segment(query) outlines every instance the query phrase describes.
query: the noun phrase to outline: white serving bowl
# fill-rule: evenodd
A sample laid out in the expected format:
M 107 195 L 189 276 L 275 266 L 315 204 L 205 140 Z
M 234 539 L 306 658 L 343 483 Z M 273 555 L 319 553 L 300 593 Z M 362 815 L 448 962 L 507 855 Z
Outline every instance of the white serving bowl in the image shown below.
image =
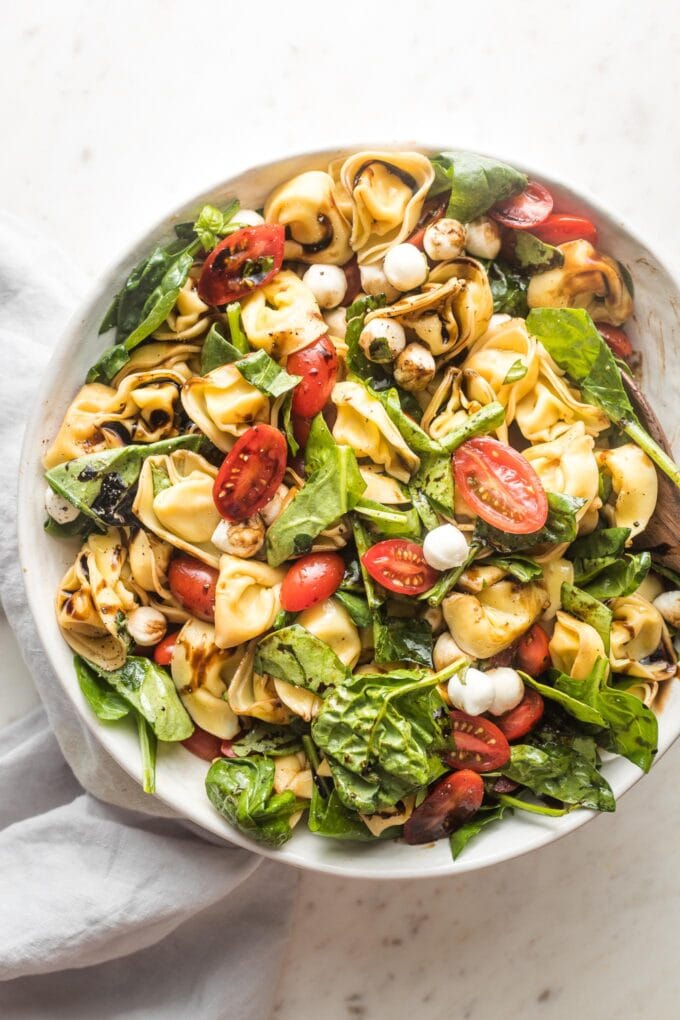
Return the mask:
M 68 405 L 110 337 L 98 337 L 98 327 L 111 300 L 132 268 L 158 243 L 171 239 L 174 224 L 189 219 L 206 200 L 218 206 L 236 194 L 244 207 L 260 208 L 271 188 L 304 169 L 325 168 L 332 158 L 368 147 L 357 145 L 290 157 L 250 169 L 189 200 L 138 239 L 98 282 L 69 324 L 46 371 L 25 435 L 20 473 L 19 518 L 20 555 L 30 606 L 48 657 L 79 716 L 120 766 L 141 784 L 141 763 L 136 731 L 125 723 L 103 724 L 96 719 L 79 690 L 72 666 L 72 654 L 57 628 L 53 606 L 55 589 L 75 554 L 77 544 L 53 539 L 44 533 L 42 454 L 55 434 Z M 164 744 L 158 749 L 157 796 L 174 810 L 218 836 L 259 853 L 305 869 L 363 878 L 410 878 L 452 875 L 502 862 L 556 840 L 596 817 L 597 812 L 578 810 L 560 819 L 517 814 L 478 836 L 456 862 L 452 861 L 447 839 L 432 845 L 411 847 L 396 841 L 362 844 L 335 841 L 313 835 L 301 824 L 282 850 L 264 850 L 227 823 L 209 803 L 203 786 L 207 765 L 180 746 Z M 542 172 L 508 161 L 548 185 L 562 211 L 585 213 L 598 224 L 601 249 L 628 265 L 635 283 L 635 319 L 626 327 L 636 348 L 643 353 L 642 383 L 673 445 L 680 425 L 680 404 L 674 386 L 680 375 L 680 277 L 619 218 L 593 199 Z M 665 752 L 680 733 L 680 684 L 674 682 L 660 714 L 659 755 Z M 618 798 L 643 776 L 633 764 L 619 758 L 606 762 L 603 771 Z M 431 154 L 451 146 L 433 147 L 409 143 L 369 147 L 388 149 L 416 149 Z

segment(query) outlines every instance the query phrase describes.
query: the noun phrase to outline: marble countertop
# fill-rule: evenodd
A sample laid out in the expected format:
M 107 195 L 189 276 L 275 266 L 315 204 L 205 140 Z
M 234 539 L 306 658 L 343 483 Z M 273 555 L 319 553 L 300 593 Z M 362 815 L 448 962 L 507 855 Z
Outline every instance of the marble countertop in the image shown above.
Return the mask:
M 189 195 L 252 163 L 289 152 L 366 139 L 418 139 L 491 151 L 547 168 L 584 185 L 637 223 L 648 238 L 674 248 L 680 217 L 680 143 L 675 128 L 680 89 L 680 13 L 674 4 L 657 4 L 652 18 L 645 7 L 579 0 L 554 5 L 489 1 L 483 7 L 437 2 L 347 3 L 326 8 L 308 0 L 287 5 L 271 18 L 213 0 L 191 5 L 173 0 L 121 0 L 113 6 L 74 0 L 27 0 L 4 11 L 6 45 L 0 72 L 4 159 L 0 163 L 2 205 L 61 244 L 87 276 L 95 277 L 135 234 Z M 565 839 L 522 859 L 447 881 L 353 882 L 304 874 L 272 1020 L 377 1018 L 441 1020 L 448 1017 L 567 1020 L 575 1015 L 670 1020 L 678 1015 L 680 930 L 678 926 L 680 803 L 673 777 L 680 758 L 678 746 L 622 801 L 615 815 L 601 818 Z M 37 700 L 8 627 L 0 621 L 0 724 L 23 714 Z

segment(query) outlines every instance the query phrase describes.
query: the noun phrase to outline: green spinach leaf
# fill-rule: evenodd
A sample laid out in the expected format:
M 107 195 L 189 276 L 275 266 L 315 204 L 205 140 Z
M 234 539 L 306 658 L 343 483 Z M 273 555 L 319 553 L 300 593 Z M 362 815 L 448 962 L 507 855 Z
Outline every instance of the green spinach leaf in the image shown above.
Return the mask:
M 576 514 L 585 501 L 583 499 L 565 494 L 547 493 L 549 511 L 546 523 L 538 532 L 521 535 L 510 534 L 497 529 L 478 518 L 475 525 L 474 540 L 480 545 L 487 545 L 503 553 L 511 553 L 528 550 L 540 545 L 570 543 L 576 538 L 578 529 Z
M 513 257 L 522 269 L 537 272 L 563 266 L 564 261 L 564 255 L 558 248 L 544 242 L 537 237 L 526 231 L 514 231 L 514 238 Z
M 352 521 L 353 535 L 357 551 L 359 568 L 366 595 L 367 603 L 370 609 L 375 611 L 382 605 L 386 597 L 385 590 L 372 579 L 363 565 L 362 558 L 371 545 L 366 529 L 358 517 L 353 514 Z
M 354 624 L 360 628 L 371 626 L 373 621 L 373 615 L 365 599 L 351 592 L 340 589 L 333 596 L 347 611 Z
M 484 262 L 492 295 L 494 312 L 524 318 L 528 315 L 527 293 L 529 278 L 526 274 L 520 272 L 501 261 L 494 261 L 486 262 L 479 260 Z
M 298 624 L 293 625 L 274 632 L 261 639 L 257 646 L 255 656 L 255 672 L 262 674 L 267 674 L 322 695 L 329 688 L 346 681 L 350 673 L 330 646 Z
M 170 742 L 182 741 L 193 733 L 195 727 L 180 700 L 170 674 L 150 659 L 129 655 L 123 666 L 113 671 L 106 671 L 83 659 L 94 674 L 111 687 L 148 722 L 158 739 Z
M 508 811 L 513 812 L 506 805 L 498 804 L 493 806 L 482 807 L 472 819 L 453 832 L 449 838 L 450 846 L 453 859 L 456 860 L 471 840 L 488 826 L 497 821 L 501 820 Z
M 395 663 L 403 661 L 431 668 L 433 640 L 431 625 L 425 619 L 390 617 L 383 609 L 374 615 L 373 624 L 375 659 L 376 663 Z
M 347 326 L 345 341 L 348 347 L 347 360 L 348 369 L 363 381 L 371 379 L 376 375 L 383 378 L 385 374 L 380 367 L 367 359 L 359 344 L 359 339 L 364 327 L 365 318 L 368 312 L 384 307 L 387 303 L 384 295 L 372 296 L 364 296 L 356 300 L 352 305 L 347 308 L 346 315 Z
M 472 414 L 463 422 L 454 427 L 441 441 L 441 446 L 448 455 L 452 453 L 465 442 L 473 437 L 485 435 L 503 425 L 505 418 L 505 409 L 498 401 L 494 401 Z
M 254 726 L 237 740 L 231 743 L 231 750 L 239 757 L 245 757 L 256 754 L 262 754 L 271 757 L 285 756 L 298 752 L 302 747 L 301 736 L 297 729 L 290 726 L 279 726 L 256 721 Z
M 142 783 L 144 792 L 151 794 L 155 792 L 156 778 L 157 738 L 150 724 L 138 710 L 135 714 L 142 762 Z
M 94 714 L 102 721 L 116 721 L 127 716 L 130 711 L 130 705 L 121 696 L 100 680 L 97 674 L 84 659 L 77 655 L 74 658 L 74 668 L 80 688 Z
M 249 353 L 235 362 L 235 366 L 244 378 L 252 385 L 270 397 L 276 398 L 294 389 L 303 377 L 289 374 L 282 368 L 263 349 Z
M 409 492 L 415 507 L 426 527 L 431 530 L 439 524 L 435 511 L 452 516 L 454 511 L 454 488 L 450 454 L 434 455 L 422 454 L 420 466 L 409 483 Z
M 613 616 L 612 611 L 596 598 L 575 586 L 564 582 L 561 588 L 561 603 L 564 610 L 593 627 L 601 637 L 606 653 L 609 654 L 611 625 Z
M 378 536 L 407 538 L 417 542 L 420 541 L 422 532 L 420 518 L 416 510 L 412 508 L 406 511 L 396 509 L 360 496 L 353 510 L 367 520 L 372 531 Z
M 242 353 L 224 336 L 223 328 L 217 323 L 213 323 L 204 341 L 201 353 L 201 374 L 205 375 L 216 368 L 226 364 L 234 363 L 242 357 Z
M 514 744 L 511 749 L 511 760 L 502 770 L 504 775 L 526 787 L 539 796 L 549 796 L 568 804 L 574 804 L 600 811 L 615 811 L 615 800 L 609 784 L 593 764 L 581 753 L 574 748 L 551 739 L 543 739 L 540 744 Z
M 99 382 L 108 385 L 130 360 L 130 355 L 123 345 L 113 345 L 105 350 L 94 365 L 89 369 L 86 378 L 87 383 Z
M 518 556 L 492 556 L 481 561 L 481 565 L 492 565 L 504 570 L 517 580 L 523 583 L 527 583 L 543 576 L 543 569 L 536 561 L 528 557 Z
M 446 215 L 465 223 L 485 213 L 492 205 L 521 191 L 527 185 L 527 177 L 508 165 L 494 159 L 463 150 L 444 151 L 432 159 L 436 174 L 435 180 L 441 192 L 451 189 Z
M 443 451 L 442 445 L 427 434 L 414 419 L 403 411 L 398 393 L 395 388 L 380 390 L 375 389 L 368 382 L 364 384 L 370 395 L 378 400 L 383 406 L 389 417 L 398 430 L 410 449 L 418 454 L 441 455 Z
M 328 797 L 324 797 L 315 785 L 313 792 L 309 810 L 308 823 L 309 830 L 315 834 L 336 839 L 343 839 L 361 841 L 374 841 L 375 838 L 356 813 L 345 806 L 341 800 L 336 790 L 332 790 Z
M 277 795 L 273 790 L 275 770 L 274 762 L 262 756 L 254 755 L 250 757 L 221 759 L 212 763 L 206 777 L 206 789 L 208 797 L 215 808 L 230 822 L 255 841 L 271 847 L 279 847 L 289 839 L 292 833 L 290 817 L 307 806 L 307 802 L 300 800 L 289 790 Z

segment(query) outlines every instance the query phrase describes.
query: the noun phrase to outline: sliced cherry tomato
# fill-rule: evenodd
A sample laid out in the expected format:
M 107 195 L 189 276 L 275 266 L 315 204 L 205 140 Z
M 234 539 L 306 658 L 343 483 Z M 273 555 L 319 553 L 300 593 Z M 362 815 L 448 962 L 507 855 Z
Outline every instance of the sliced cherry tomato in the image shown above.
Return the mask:
M 498 727 L 508 741 L 515 741 L 525 736 L 542 718 L 544 711 L 544 698 L 532 688 L 526 687 L 523 699 L 517 706 L 497 718 L 496 722 Z
M 230 740 L 222 740 L 220 747 L 220 752 L 221 756 L 226 757 L 238 757 L 237 753 L 233 749 L 232 745 L 234 741 Z
M 453 750 L 445 754 L 445 760 L 454 769 L 470 769 L 475 772 L 483 773 L 495 770 L 506 764 L 510 757 L 510 749 L 507 739 L 498 727 L 482 716 L 472 716 L 460 711 L 451 712 Z
M 516 660 L 518 667 L 526 673 L 533 677 L 537 677 L 551 665 L 551 660 L 549 650 L 549 639 L 544 629 L 538 624 L 534 624 L 521 638 L 517 647 Z
M 415 229 L 413 233 L 407 238 L 407 242 L 415 246 L 420 250 L 424 250 L 424 235 L 428 226 L 440 219 L 444 216 L 448 205 L 449 197 L 448 191 L 447 193 L 428 200 L 424 203 L 422 212 Z
M 168 571 L 168 581 L 171 592 L 182 607 L 194 616 L 208 622 L 214 622 L 216 588 L 218 577 L 218 570 L 191 556 L 180 554 L 171 559 Z
M 200 298 L 209 305 L 221 306 L 241 299 L 267 283 L 281 268 L 284 252 L 285 228 L 278 224 L 266 224 L 258 226 L 242 228 L 221 241 L 207 257 L 203 265 L 197 288 Z
M 360 272 L 356 256 L 355 256 L 342 267 L 347 281 L 347 287 L 345 295 L 341 303 L 341 307 L 349 307 L 354 301 L 358 295 L 362 290 Z
M 202 759 L 207 761 L 211 761 L 221 755 L 221 748 L 222 740 L 221 738 L 209 733 L 195 724 L 194 732 L 187 738 L 181 742 L 183 746 L 193 754 Z
M 303 450 L 306 446 L 310 431 L 313 419 L 299 416 L 300 415 L 292 415 L 291 418 L 294 436 L 299 445 Z
M 173 631 L 166 634 L 164 638 L 154 647 L 152 657 L 157 664 L 165 666 L 170 665 L 173 653 L 176 646 L 178 631 Z
M 284 579 L 281 589 L 281 605 L 284 610 L 292 612 L 302 611 L 330 597 L 339 587 L 345 572 L 345 565 L 341 556 L 335 552 L 309 553 L 302 557 L 291 566 Z
M 215 480 L 213 494 L 215 505 L 223 518 L 230 521 L 241 521 L 254 514 L 271 500 L 282 481 L 285 473 L 288 449 L 284 435 L 272 426 L 260 423 L 251 427 L 239 438 L 225 458 Z
M 335 347 L 327 335 L 323 335 L 306 347 L 291 354 L 287 362 L 286 369 L 290 374 L 301 376 L 301 380 L 293 391 L 291 410 L 295 416 L 312 419 L 327 403 L 336 380 L 338 371 L 338 357 Z
M 398 593 L 415 595 L 426 591 L 433 586 L 440 574 L 425 561 L 422 546 L 410 541 L 399 539 L 388 539 L 380 542 L 370 548 L 361 558 L 363 565 L 372 578 L 389 590 Z
M 574 215 L 558 213 L 551 213 L 543 222 L 532 227 L 532 233 L 547 244 L 557 245 L 574 240 L 585 239 L 595 246 L 598 236 L 597 227 L 587 218 Z
M 522 192 L 498 203 L 489 210 L 489 215 L 505 226 L 520 230 L 530 230 L 547 219 L 553 209 L 553 197 L 545 187 L 535 181 L 530 181 Z
M 484 793 L 484 786 L 481 777 L 471 770 L 460 770 L 439 780 L 406 822 L 403 831 L 405 841 L 412 845 L 425 843 L 437 840 L 448 835 L 459 828 L 475 814 L 481 805 Z
M 545 524 L 548 514 L 548 504 L 546 494 L 536 472 L 526 458 L 507 445 L 489 437 L 485 436 L 471 439 L 459 447 L 453 457 L 453 469 L 456 484 L 468 505 L 488 524 L 512 534 L 529 534 L 539 530 Z
M 615 356 L 624 359 L 629 358 L 633 352 L 633 348 L 625 332 L 619 328 L 604 322 L 596 322 L 595 324 L 598 330 L 605 340 Z

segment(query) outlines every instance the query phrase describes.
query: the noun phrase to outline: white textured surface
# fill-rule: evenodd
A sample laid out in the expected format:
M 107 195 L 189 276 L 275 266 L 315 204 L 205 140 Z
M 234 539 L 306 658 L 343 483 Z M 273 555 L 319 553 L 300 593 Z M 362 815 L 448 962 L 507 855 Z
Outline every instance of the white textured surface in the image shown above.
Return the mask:
M 608 2 L 484 4 L 401 3 L 290 4 L 268 20 L 265 6 L 121 0 L 115 5 L 27 0 L 5 10 L 0 83 L 4 159 L 0 163 L 0 193 L 6 208 L 45 230 L 89 273 L 97 274 L 130 239 L 185 196 L 267 156 L 358 138 L 433 138 L 514 156 L 582 182 L 640 225 L 647 237 L 674 248 L 680 215 L 680 141 L 674 129 L 680 90 L 680 15 L 671 3 L 658 3 L 653 18 L 640 6 Z M 322 1014 L 328 1020 L 354 1017 L 435 1020 L 452 1017 L 554 1018 L 675 1018 L 680 982 L 674 962 L 680 947 L 676 918 L 680 881 L 674 855 L 680 827 L 675 771 L 680 761 L 677 747 L 622 802 L 618 812 L 529 857 L 448 882 L 354 883 L 304 876 L 287 962 L 281 979 L 277 1020 Z M 22 715 L 35 697 L 5 627 L 0 628 L 0 722 Z

